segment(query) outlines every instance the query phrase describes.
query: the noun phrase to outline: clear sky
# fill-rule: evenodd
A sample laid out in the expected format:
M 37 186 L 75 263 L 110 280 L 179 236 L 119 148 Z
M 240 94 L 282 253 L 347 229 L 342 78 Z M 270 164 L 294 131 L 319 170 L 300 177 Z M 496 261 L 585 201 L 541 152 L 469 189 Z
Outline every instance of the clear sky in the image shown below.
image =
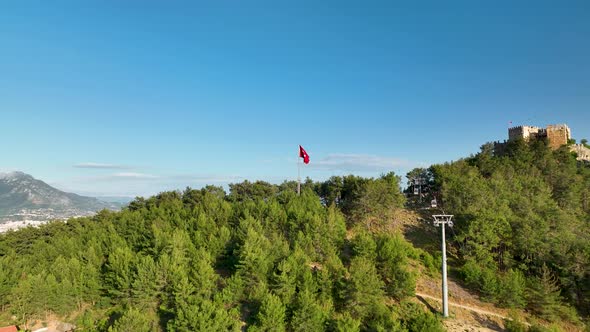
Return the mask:
M 403 174 L 413 167 L 454 160 L 477 152 L 484 142 L 506 139 L 508 122 L 542 126 L 553 123 L 568 123 L 575 139 L 590 138 L 590 1 L 264 1 L 42 1 L 0 1 L 0 171 L 21 170 L 65 190 L 92 195 L 150 195 L 163 190 L 259 179 L 275 182 L 296 178 L 298 144 L 303 145 L 311 156 L 311 164 L 302 168 L 302 175 L 317 179 L 351 173 L 372 177 L 391 170 Z

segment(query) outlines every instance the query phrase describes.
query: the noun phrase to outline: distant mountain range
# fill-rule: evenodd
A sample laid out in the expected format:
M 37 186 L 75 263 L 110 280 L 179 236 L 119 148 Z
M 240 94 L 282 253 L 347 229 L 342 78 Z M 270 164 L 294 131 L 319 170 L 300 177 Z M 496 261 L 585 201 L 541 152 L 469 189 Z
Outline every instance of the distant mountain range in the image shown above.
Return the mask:
M 53 219 L 63 219 L 78 216 L 84 216 L 91 215 L 102 209 L 119 209 L 123 204 L 102 201 L 96 198 L 83 196 L 71 193 L 66 193 L 51 186 L 42 181 L 22 172 L 12 172 L 10 173 L 0 173 L 0 223 L 13 221 L 45 221 Z

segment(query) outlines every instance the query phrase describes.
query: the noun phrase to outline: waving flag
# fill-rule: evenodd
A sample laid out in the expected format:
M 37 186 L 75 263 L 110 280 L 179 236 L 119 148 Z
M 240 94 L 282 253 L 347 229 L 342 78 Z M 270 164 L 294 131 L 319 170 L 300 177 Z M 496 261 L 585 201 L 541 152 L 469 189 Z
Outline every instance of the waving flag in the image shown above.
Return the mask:
M 304 164 L 308 164 L 310 160 L 308 153 L 305 150 L 300 144 L 299 146 L 299 157 L 303 158 L 303 160 Z

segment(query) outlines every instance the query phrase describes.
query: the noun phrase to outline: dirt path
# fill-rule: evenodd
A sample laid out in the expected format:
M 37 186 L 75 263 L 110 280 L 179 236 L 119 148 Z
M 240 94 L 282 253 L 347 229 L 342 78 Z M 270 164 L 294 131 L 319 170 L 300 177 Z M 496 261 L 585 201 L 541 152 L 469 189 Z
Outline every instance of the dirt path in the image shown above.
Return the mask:
M 483 315 L 492 316 L 503 319 L 508 319 L 505 316 L 492 312 L 469 306 L 459 304 L 451 302 L 449 302 L 449 306 L 459 307 L 460 308 L 478 313 Z M 443 301 L 439 298 L 422 293 L 421 293 L 416 292 L 416 297 L 421 298 L 419 297 L 426 298 L 439 302 Z
M 443 320 L 442 322 L 448 332 L 494 332 L 505 331 L 504 325 L 505 315 L 500 314 L 495 312 L 483 309 L 480 307 L 453 302 L 449 301 L 449 307 L 453 309 L 449 318 Z M 438 297 L 416 291 L 416 299 L 426 306 L 433 312 L 442 312 L 442 300 Z M 434 301 L 437 303 L 433 305 Z

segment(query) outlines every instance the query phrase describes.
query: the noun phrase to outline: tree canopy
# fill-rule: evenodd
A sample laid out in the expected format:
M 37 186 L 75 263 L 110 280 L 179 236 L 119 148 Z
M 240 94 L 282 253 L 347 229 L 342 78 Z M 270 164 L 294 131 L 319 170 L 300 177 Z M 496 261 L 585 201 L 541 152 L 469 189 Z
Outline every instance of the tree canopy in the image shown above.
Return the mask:
M 52 222 L 37 228 L 27 228 L 0 235 L 0 310 L 15 315 L 20 323 L 43 317 L 49 312 L 74 318 L 81 331 L 239 331 L 243 329 L 257 331 L 388 330 L 392 326 L 399 330 L 412 330 L 412 316 L 396 319 L 396 308 L 387 298 L 403 301 L 413 294 L 416 279 L 406 263 L 414 248 L 398 235 L 373 232 L 362 226 L 362 219 L 382 218 L 388 211 L 403 208 L 404 198 L 399 186 L 400 178 L 391 173 L 372 179 L 353 176 L 335 177 L 323 183 L 305 182 L 301 196 L 297 196 L 291 182 L 275 185 L 260 181 L 231 184 L 227 195 L 221 187 L 208 186 L 198 190 L 188 188 L 182 192 L 164 192 L 149 198 L 137 198 L 120 212 L 103 211 L 92 217 L 71 219 L 66 222 Z M 441 324 L 431 313 L 424 311 L 415 315 L 430 315 L 435 324 Z M 372 243 L 367 250 L 360 250 L 361 241 Z M 346 238 L 349 231 L 359 234 L 353 239 Z
M 549 320 L 575 319 L 576 315 L 574 308 L 585 317 L 590 313 L 590 166 L 586 163 L 577 161 L 574 155 L 565 147 L 555 150 L 550 149 L 545 141 L 531 141 L 515 140 L 509 141 L 502 152 L 495 152 L 490 143 L 482 146 L 481 152 L 473 156 L 450 163 L 432 166 L 429 171 L 433 176 L 433 189 L 441 197 L 444 210 L 455 215 L 455 233 L 454 244 L 459 252 L 463 266 L 461 270 L 464 280 L 488 299 L 508 307 L 525 308 Z

